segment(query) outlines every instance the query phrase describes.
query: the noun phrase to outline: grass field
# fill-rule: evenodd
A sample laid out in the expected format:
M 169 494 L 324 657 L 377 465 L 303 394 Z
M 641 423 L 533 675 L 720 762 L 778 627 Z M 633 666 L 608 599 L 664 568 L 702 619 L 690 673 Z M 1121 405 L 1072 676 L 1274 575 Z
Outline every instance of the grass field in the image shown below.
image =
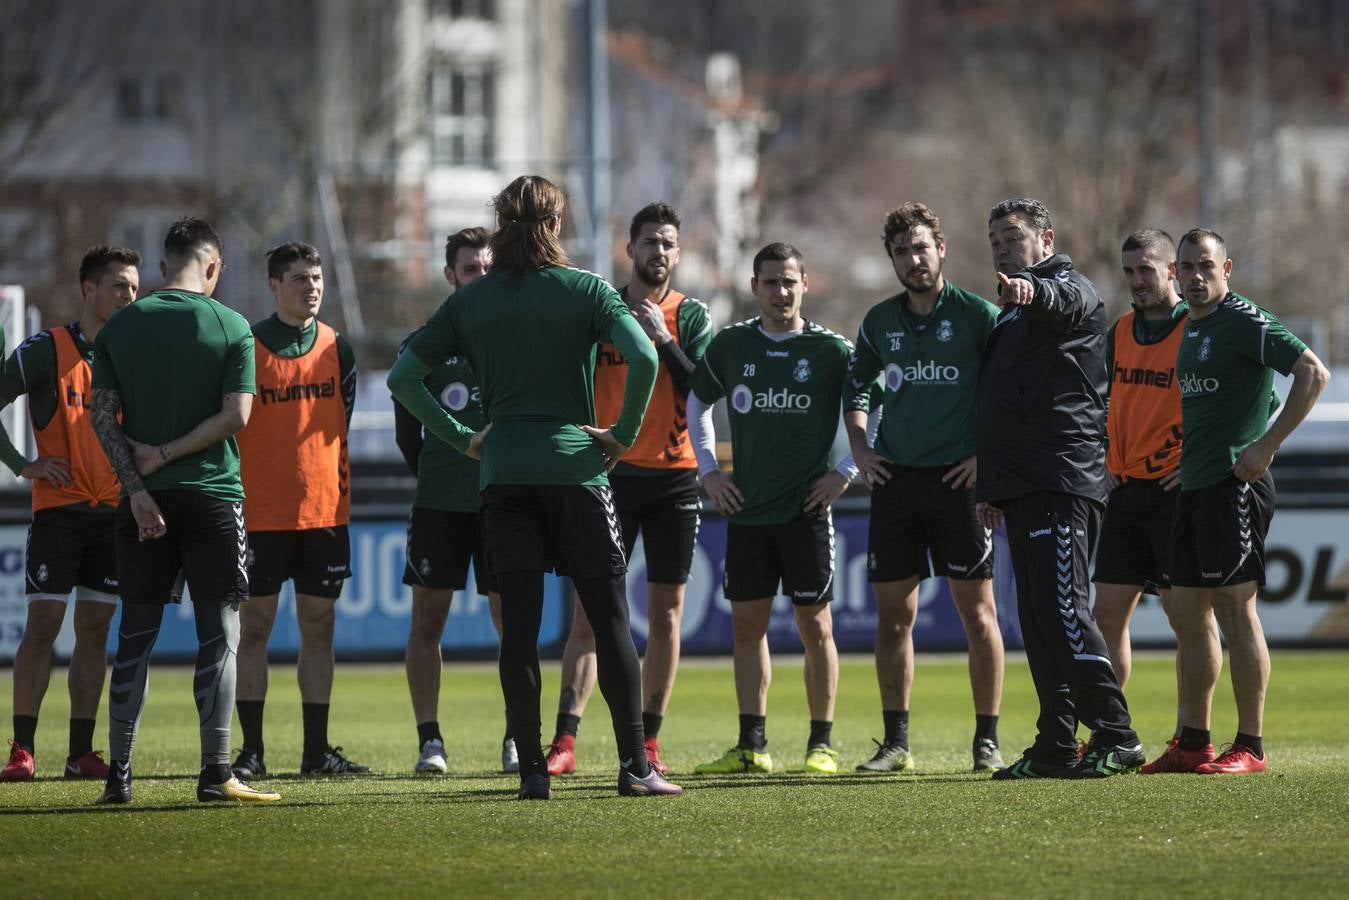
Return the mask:
M 402 671 L 388 665 L 339 668 L 331 737 L 380 775 L 338 780 L 301 780 L 295 775 L 300 749 L 298 695 L 289 666 L 274 668 L 267 717 L 269 766 L 275 774 L 257 783 L 282 791 L 284 803 L 260 808 L 196 804 L 197 723 L 186 670 L 155 671 L 135 762 L 135 802 L 130 808 L 93 808 L 100 785 L 59 780 L 66 739 L 63 669 L 54 674 L 38 733 L 39 781 L 0 785 L 0 896 L 500 896 L 774 896 L 955 895 L 1058 897 L 1091 895 L 1344 896 L 1349 875 L 1349 653 L 1277 653 L 1265 729 L 1271 773 L 1247 777 L 1129 776 L 1094 782 L 994 782 L 967 773 L 972 716 L 963 658 L 921 658 L 912 713 L 917 774 L 861 778 L 850 769 L 869 754 L 880 720 L 869 658 L 844 659 L 834 736 L 849 773 L 831 779 L 799 775 L 808 725 L 799 660 L 779 661 L 770 702 L 769 747 L 784 773 L 761 777 L 678 777 L 689 793 L 669 800 L 619 799 L 613 790 L 616 765 L 607 711 L 598 696 L 592 702 L 578 744 L 582 775 L 554 781 L 553 803 L 513 803 L 516 778 L 496 775 L 502 704 L 493 667 L 446 666 L 441 717 L 453 769 L 445 778 L 412 776 L 417 747 Z M 694 661 L 683 669 L 662 737 L 665 759 L 680 774 L 734 743 L 736 720 L 728 661 Z M 1170 657 L 1138 658 L 1128 697 L 1151 757 L 1170 733 L 1174 706 Z M 1024 660 L 1010 659 L 1000 732 L 1008 762 L 1031 738 L 1033 695 Z M 1226 674 L 1216 702 L 1215 737 L 1228 740 L 1235 726 Z M 11 690 L 8 671 L 0 675 L 0 722 L 9 725 Z M 544 709 L 551 709 L 557 686 L 557 665 L 546 669 Z M 106 746 L 106 713 L 101 711 L 97 744 Z

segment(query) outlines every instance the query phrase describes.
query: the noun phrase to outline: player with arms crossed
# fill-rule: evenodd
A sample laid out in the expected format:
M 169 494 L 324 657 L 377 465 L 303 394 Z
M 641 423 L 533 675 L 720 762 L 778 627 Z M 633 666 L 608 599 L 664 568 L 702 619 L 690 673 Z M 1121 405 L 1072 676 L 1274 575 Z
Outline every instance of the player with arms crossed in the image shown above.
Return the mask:
M 391 393 L 443 440 L 460 452 L 482 460 L 483 514 L 490 565 L 502 596 L 502 642 L 498 666 L 519 756 L 522 800 L 552 797 L 540 736 L 538 639 L 544 600 L 544 573 L 550 569 L 571 577 L 596 635 L 599 686 L 611 710 L 620 764 L 619 795 L 682 794 L 647 763 L 642 730 L 639 663 L 628 625 L 623 542 L 605 472 L 635 441 L 656 374 L 657 355 L 616 291 L 597 275 L 569 267 L 558 237 L 565 203 L 562 191 L 541 176 L 520 176 L 494 198 L 498 229 L 491 240 L 493 266 L 489 274 L 451 295 L 401 353 L 388 378 Z M 431 369 L 453 356 L 464 356 L 478 377 L 486 426 L 476 433 L 446 413 L 424 384 Z M 594 347 L 609 342 L 629 361 L 629 376 L 618 422 L 604 429 L 594 426 Z
M 738 743 L 717 759 L 697 766 L 696 773 L 772 772 L 773 764 L 767 749 L 766 715 L 771 666 L 767 635 L 778 586 L 791 598 L 797 630 L 804 646 L 806 691 L 811 720 L 805 759 L 807 773 L 837 774 L 838 754 L 830 744 L 839 666 L 830 609 L 834 574 L 834 536 L 831 507 L 855 475 L 850 457 L 831 470 L 828 456 L 839 428 L 842 398 L 852 346 L 845 338 L 802 317 L 801 305 L 809 286 L 801 252 L 786 243 L 771 243 L 754 256 L 751 289 L 760 304 L 760 316 L 723 328 L 712 340 L 695 374 L 689 399 L 689 421 L 703 487 L 719 512 L 728 518 L 724 586 L 732 614 L 734 673 L 740 723 Z M 711 405 L 726 396 L 733 452 L 733 473 L 721 473 L 715 457 Z
M 627 554 L 630 559 L 640 530 L 644 538 L 648 632 L 643 667 L 643 720 L 648 761 L 663 772 L 667 771 L 659 759 L 658 735 L 674 684 L 679 657 L 684 594 L 694 552 L 701 505 L 694 454 L 688 438 L 686 405 L 690 378 L 712 335 L 706 305 L 671 288 L 670 277 L 679 260 L 680 221 L 676 210 L 663 203 L 652 203 L 638 211 L 632 219 L 627 253 L 633 262 L 629 282 L 620 292 L 636 320 L 654 344 L 662 365 L 637 440 L 609 475 Z M 548 758 L 550 775 L 575 771 L 574 745 L 579 721 L 595 682 L 593 633 L 578 604 L 564 652 L 557 730 Z M 612 346 L 600 347 L 596 371 L 596 420 L 612 421 L 620 410 L 627 371 L 626 361 Z
M 1177 634 L 1184 721 L 1180 737 L 1154 765 L 1161 771 L 1228 774 L 1264 772 L 1267 766 L 1262 740 L 1264 700 L 1269 674 L 1269 654 L 1256 608 L 1257 589 L 1264 584 L 1264 545 L 1274 508 L 1274 483 L 1268 469 L 1277 450 L 1312 409 L 1331 376 L 1319 359 L 1268 311 L 1229 289 L 1232 265 L 1224 240 L 1214 231 L 1195 228 L 1183 235 L 1177 249 L 1177 278 L 1191 312 L 1176 357 L 1185 443 L 1171 537 L 1172 622 Z M 1238 715 L 1237 733 L 1230 747 L 1213 759 L 1210 734 L 1211 701 L 1222 666 L 1221 646 L 1212 626 L 1214 618 L 1229 648 L 1232 684 Z M 1294 377 L 1282 410 L 1268 423 L 1273 370 Z
M 415 772 L 444 774 L 448 769 L 445 744 L 437 717 L 442 667 L 441 641 L 455 591 L 466 589 L 471 559 L 477 592 L 487 595 L 492 622 L 500 635 L 500 597 L 487 562 L 480 515 L 479 460 L 461 454 L 435 435 L 426 436 L 421 422 L 394 398 L 395 440 L 417 482 L 408 528 L 407 561 L 402 581 L 412 590 L 412 618 L 404 661 L 420 748 Z M 444 409 L 472 430 L 484 428 L 479 382 L 463 356 L 455 356 L 429 373 L 424 384 Z M 485 275 L 490 267 L 489 233 L 481 227 L 462 229 L 446 239 L 444 277 L 456 291 Z M 519 772 L 518 756 L 508 720 L 501 750 L 502 770 L 507 773 Z
M 255 390 L 253 337 L 244 318 L 210 298 L 224 268 L 221 239 L 207 222 L 189 217 L 176 221 L 166 235 L 161 269 L 166 285 L 112 316 L 95 341 L 92 418 L 94 429 L 123 490 L 116 526 L 117 569 L 123 602 L 114 667 L 109 687 L 110 769 L 100 803 L 128 803 L 131 799 L 131 758 L 147 690 L 149 662 L 165 609 L 181 576 L 190 590 L 199 645 L 193 685 L 199 716 L 202 766 L 197 789 L 198 801 L 275 801 L 278 794 L 254 790 L 231 774 L 228 757 L 236 672 L 240 603 L 247 599 L 246 545 L 236 433 L 247 423 Z
M 91 746 L 106 670 L 107 634 L 118 600 L 114 525 L 120 486 L 97 441 L 89 417 L 94 341 L 111 314 L 135 300 L 139 284 L 140 254 L 124 248 L 97 246 L 85 253 L 78 274 L 85 307 L 79 321 L 34 335 L 15 350 L 0 377 L 0 409 L 26 394 L 38 455 L 31 463 L 18 453 L 0 428 L 0 454 L 15 473 L 32 480 L 32 517 L 26 551 L 27 620 L 14 662 L 14 732 L 9 763 L 0 772 L 0 781 L 30 780 L 34 774 L 35 732 L 41 703 L 49 683 L 52 648 L 61 627 L 71 592 L 75 593 L 74 646 L 67 675 L 71 712 L 65 777 L 106 778 L 109 768 Z
M 917 614 L 919 581 L 936 573 L 945 576 L 969 644 L 968 666 L 975 707 L 975 728 L 972 748 L 974 772 L 1002 768 L 996 732 L 1003 674 L 1003 647 L 992 583 L 993 559 L 991 534 L 975 516 L 974 394 L 983 351 L 998 310 L 992 303 L 947 281 L 941 271 L 946 249 L 940 220 L 924 203 L 907 203 L 889 213 L 882 240 L 904 291 L 873 306 L 862 323 L 852 362 L 845 414 L 853 458 L 872 490 L 868 571 L 879 604 L 875 658 L 883 711 L 884 737 L 872 759 L 858 766 L 859 771 L 888 772 L 913 768 L 908 738 L 910 698 L 914 671 L 913 629 Z M 875 450 L 868 446 L 866 417 L 876 377 L 883 377 L 883 414 Z
M 309 243 L 289 242 L 267 252 L 268 286 L 276 301 L 276 312 L 251 326 L 255 342 L 257 397 L 248 425 L 238 435 L 248 532 L 249 602 L 242 607 L 238 665 L 237 705 L 244 743 L 231 768 L 236 776 L 246 779 L 265 774 L 264 707 L 268 684 L 267 645 L 276 618 L 279 593 L 286 580 L 293 580 L 300 645 L 297 670 L 302 706 L 303 747 L 299 769 L 302 775 L 360 774 L 370 770 L 346 758 L 327 738 L 334 668 L 333 647 L 336 601 L 350 573 L 348 432 L 355 399 L 357 376 L 354 354 L 344 337 L 317 319 L 325 286 L 320 255 Z

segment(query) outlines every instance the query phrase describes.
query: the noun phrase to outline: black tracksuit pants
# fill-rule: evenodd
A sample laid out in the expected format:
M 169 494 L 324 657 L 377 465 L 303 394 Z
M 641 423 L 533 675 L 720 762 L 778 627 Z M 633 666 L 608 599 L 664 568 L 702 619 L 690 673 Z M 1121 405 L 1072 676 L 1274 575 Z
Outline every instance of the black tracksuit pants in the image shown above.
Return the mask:
M 1019 619 L 1026 653 L 1040 704 L 1036 740 L 1028 755 L 1040 762 L 1063 765 L 1074 762 L 1078 721 L 1086 725 L 1097 742 L 1104 745 L 1136 742 L 1127 707 L 1101 635 L 1089 609 L 1090 568 L 1102 518 L 1102 506 L 1086 498 L 1064 493 L 1043 491 L 996 503 L 1004 514 L 1016 582 Z

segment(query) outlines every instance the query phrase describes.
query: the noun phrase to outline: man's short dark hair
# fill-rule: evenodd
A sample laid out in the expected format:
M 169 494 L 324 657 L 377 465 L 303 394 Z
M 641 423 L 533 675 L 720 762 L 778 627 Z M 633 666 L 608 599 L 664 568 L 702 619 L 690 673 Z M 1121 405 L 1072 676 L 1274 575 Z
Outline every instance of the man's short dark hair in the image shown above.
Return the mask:
M 1169 233 L 1160 229 L 1143 229 L 1132 233 L 1125 239 L 1120 252 L 1149 251 L 1163 258 L 1174 260 L 1176 251 L 1176 245 Z
M 321 266 L 322 262 L 320 254 L 314 246 L 303 242 L 292 241 L 280 245 L 266 252 L 268 278 L 274 280 L 281 280 L 290 266 L 297 261 L 302 261 L 309 266 Z
M 185 216 L 174 222 L 169 229 L 164 240 L 164 253 L 167 260 L 184 260 L 206 248 L 212 249 L 219 255 L 223 255 L 223 245 L 218 234 L 211 224 L 201 219 L 189 216 Z
M 791 245 L 783 242 L 774 242 L 763 247 L 755 256 L 753 260 L 753 274 L 757 279 L 762 263 L 768 261 L 777 261 L 784 262 L 791 259 L 796 260 L 800 268 L 804 271 L 804 260 L 803 255 L 798 249 Z
M 927 226 L 931 231 L 935 242 L 939 245 L 944 244 L 944 236 L 939 219 L 931 209 L 921 202 L 907 202 L 893 210 L 887 215 L 884 226 L 883 239 L 884 246 L 888 255 L 893 237 L 919 226 Z
M 1004 200 L 992 208 L 989 215 L 989 223 L 1014 214 L 1018 214 L 1025 218 L 1030 226 L 1037 232 L 1042 233 L 1052 228 L 1052 221 L 1048 210 L 1042 202 L 1032 198 L 1021 197 Z
M 79 282 L 82 284 L 86 282 L 98 284 L 111 264 L 119 264 L 138 268 L 143 260 L 138 252 L 127 248 L 104 245 L 98 245 L 88 249 L 82 259 L 79 269 Z
M 1215 231 L 1201 227 L 1197 227 L 1189 230 L 1183 234 L 1177 245 L 1177 252 L 1187 242 L 1198 244 L 1205 239 L 1211 239 L 1226 257 L 1227 252 L 1227 246 L 1224 239 Z
M 682 225 L 676 210 L 672 207 L 662 202 L 654 202 L 645 206 L 634 215 L 630 225 L 630 242 L 635 242 L 643 225 L 650 223 L 660 225 L 671 225 L 678 231 Z
M 481 249 L 486 247 L 490 239 L 490 233 L 483 227 L 469 227 L 456 232 L 448 236 L 445 247 L 445 254 L 446 266 L 453 269 L 458 251 L 465 248 Z

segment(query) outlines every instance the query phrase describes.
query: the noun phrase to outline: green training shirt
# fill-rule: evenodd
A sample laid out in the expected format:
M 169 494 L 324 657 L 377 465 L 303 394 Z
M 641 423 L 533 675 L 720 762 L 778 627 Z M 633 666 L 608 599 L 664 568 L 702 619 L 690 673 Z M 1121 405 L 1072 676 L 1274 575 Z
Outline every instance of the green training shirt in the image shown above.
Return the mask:
M 998 312 L 996 305 L 947 281 L 929 315 L 919 317 L 910 307 L 907 291 L 874 305 L 863 320 L 851 363 L 845 408 L 853 410 L 871 411 L 870 393 L 879 375 L 883 388 L 883 416 L 874 448 L 886 459 L 903 466 L 932 467 L 952 465 L 974 454 L 974 397 L 982 356 Z
M 729 518 L 733 523 L 754 525 L 786 523 L 801 515 L 805 498 L 813 484 L 829 470 L 829 456 L 837 431 L 852 344 L 840 335 L 807 320 L 802 333 L 776 341 L 762 331 L 759 317 L 725 327 L 712 339 L 693 377 L 692 389 L 707 406 L 726 396 L 731 429 L 734 481 L 745 499 L 740 511 Z
M 596 442 L 578 426 L 594 424 L 594 373 L 597 343 L 613 343 L 629 359 L 629 380 L 636 379 L 613 435 L 629 445 L 637 434 L 656 373 L 656 353 L 614 288 L 599 276 L 578 269 L 551 267 L 508 278 L 506 271 L 497 269 L 453 293 L 411 340 L 390 374 L 389 385 L 395 396 L 434 433 L 462 452 L 473 432 L 446 414 L 421 383 L 425 373 L 407 364 L 408 351 L 427 368 L 461 355 L 478 375 L 483 416 L 492 427 L 485 440 L 479 487 L 500 484 L 607 485 L 604 456 Z
M 479 462 L 458 452 L 434 434 L 426 434 L 417 458 L 416 488 L 413 506 L 449 512 L 478 512 L 481 503 Z M 478 381 L 464 357 L 455 355 L 441 365 L 434 367 L 423 380 L 427 389 L 445 411 L 472 431 L 481 430 L 485 424 Z M 415 330 L 404 343 L 404 349 L 417 334 Z
M 1177 374 L 1181 391 L 1184 444 L 1181 462 L 1181 487 L 1191 491 L 1217 483 L 1229 476 L 1240 452 L 1265 433 L 1271 409 L 1272 371 L 1287 375 L 1307 347 L 1272 314 L 1243 296 L 1231 292 L 1202 318 L 1189 317 L 1177 356 Z
M 202 294 L 179 290 L 162 290 L 151 293 L 114 314 L 96 337 L 92 387 L 119 392 L 126 436 L 156 446 L 186 434 L 203 421 L 220 412 L 223 394 L 256 393 L 253 336 L 247 321 L 236 312 Z M 223 500 L 243 500 L 237 443 L 233 437 L 176 460 L 143 480 L 148 490 L 192 489 Z

